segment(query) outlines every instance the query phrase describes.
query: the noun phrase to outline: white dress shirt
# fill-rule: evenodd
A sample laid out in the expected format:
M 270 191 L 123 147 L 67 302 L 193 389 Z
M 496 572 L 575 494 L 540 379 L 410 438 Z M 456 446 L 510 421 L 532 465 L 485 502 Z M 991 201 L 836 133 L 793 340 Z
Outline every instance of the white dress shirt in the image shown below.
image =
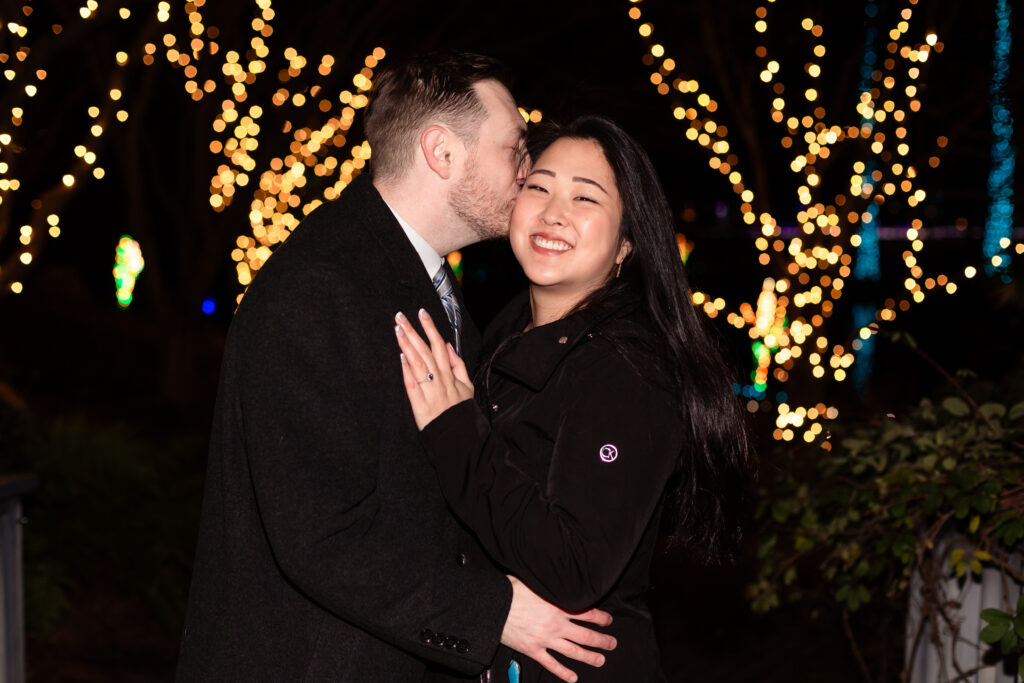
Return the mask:
M 429 278 L 432 280 L 442 266 L 444 260 L 419 233 L 388 204 L 389 208 L 402 228 L 410 242 L 419 256 L 425 268 Z

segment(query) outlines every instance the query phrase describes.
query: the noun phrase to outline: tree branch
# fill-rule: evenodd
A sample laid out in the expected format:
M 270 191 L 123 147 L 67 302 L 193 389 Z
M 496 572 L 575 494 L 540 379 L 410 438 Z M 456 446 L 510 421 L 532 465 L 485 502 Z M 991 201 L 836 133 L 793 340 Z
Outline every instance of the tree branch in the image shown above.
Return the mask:
M 848 610 L 844 607 L 841 613 L 844 632 L 853 654 L 857 662 L 866 683 L 874 683 L 874 679 L 871 674 L 866 662 L 857 643 L 850 624 Z

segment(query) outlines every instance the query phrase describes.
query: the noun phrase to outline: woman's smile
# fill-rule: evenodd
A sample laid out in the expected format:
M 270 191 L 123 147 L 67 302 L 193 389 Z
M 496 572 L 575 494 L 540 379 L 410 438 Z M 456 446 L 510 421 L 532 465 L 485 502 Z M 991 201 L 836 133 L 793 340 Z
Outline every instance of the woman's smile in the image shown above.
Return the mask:
M 568 251 L 572 249 L 573 245 L 561 239 L 557 238 L 541 233 L 536 233 L 531 235 L 531 240 L 534 250 L 542 254 L 560 254 Z

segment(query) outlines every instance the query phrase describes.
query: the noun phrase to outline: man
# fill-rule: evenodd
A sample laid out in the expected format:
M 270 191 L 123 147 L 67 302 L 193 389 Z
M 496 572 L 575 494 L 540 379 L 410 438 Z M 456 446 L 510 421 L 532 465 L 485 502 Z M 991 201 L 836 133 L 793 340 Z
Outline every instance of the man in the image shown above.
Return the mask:
M 467 360 L 475 359 L 480 336 L 460 311 L 462 302 L 441 255 L 476 241 L 505 234 L 517 184 L 525 126 L 493 60 L 470 54 L 424 57 L 379 78 L 365 127 L 373 154 L 373 179 L 358 177 L 339 199 L 313 212 L 261 270 L 236 313 L 225 349 L 196 558 L 178 673 L 180 681 L 261 680 L 344 681 L 354 683 L 421 681 L 429 662 L 471 675 L 485 668 L 500 642 L 536 659 L 567 681 L 576 678 L 546 650 L 598 666 L 604 657 L 577 644 L 610 650 L 613 639 L 570 622 L 568 616 L 476 557 L 465 533 L 449 514 L 430 466 L 422 454 L 404 392 L 393 328 L 395 312 L 427 309 Z M 594 610 L 572 618 L 606 625 L 608 614 Z

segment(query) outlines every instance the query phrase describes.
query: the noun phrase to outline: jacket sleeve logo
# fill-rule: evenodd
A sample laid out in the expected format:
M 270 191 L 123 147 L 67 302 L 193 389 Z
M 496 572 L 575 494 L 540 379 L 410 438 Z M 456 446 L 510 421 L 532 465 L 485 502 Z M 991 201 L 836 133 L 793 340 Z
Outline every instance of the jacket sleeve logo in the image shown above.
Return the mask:
M 611 444 L 606 444 L 600 448 L 599 454 L 602 461 L 608 463 L 615 461 L 618 456 L 618 450 L 616 446 Z

